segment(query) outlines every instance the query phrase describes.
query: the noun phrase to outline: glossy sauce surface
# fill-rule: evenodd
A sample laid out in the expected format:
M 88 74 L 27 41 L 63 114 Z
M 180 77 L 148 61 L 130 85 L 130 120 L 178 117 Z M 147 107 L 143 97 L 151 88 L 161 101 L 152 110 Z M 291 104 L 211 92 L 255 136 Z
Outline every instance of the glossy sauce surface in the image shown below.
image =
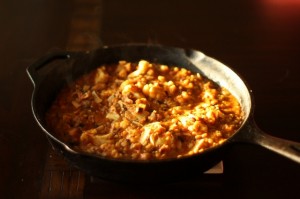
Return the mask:
M 198 153 L 222 143 L 238 129 L 242 121 L 243 117 L 239 102 L 225 89 L 200 74 L 195 74 L 184 68 L 153 63 L 142 60 L 137 63 L 122 61 L 113 65 L 104 65 L 78 79 L 73 83 L 65 87 L 60 93 L 47 115 L 47 122 L 51 129 L 65 142 L 74 144 L 77 149 L 90 153 L 112 158 L 139 159 L 145 160 L 154 159 L 177 158 Z

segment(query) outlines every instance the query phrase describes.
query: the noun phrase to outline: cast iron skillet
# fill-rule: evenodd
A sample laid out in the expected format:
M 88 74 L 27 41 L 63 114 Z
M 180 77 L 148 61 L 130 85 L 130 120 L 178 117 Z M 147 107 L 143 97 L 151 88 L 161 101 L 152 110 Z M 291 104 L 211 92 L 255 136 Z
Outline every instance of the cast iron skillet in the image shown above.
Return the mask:
M 253 110 L 252 95 L 248 88 L 240 77 L 228 67 L 196 50 L 184 49 L 157 45 L 135 44 L 124 45 L 105 47 L 89 52 L 68 52 L 52 53 L 43 57 L 27 68 L 27 72 L 33 83 L 34 87 L 32 98 L 32 108 L 33 114 L 38 124 L 45 133 L 54 149 L 58 151 L 72 164 L 90 174 L 103 179 L 122 182 L 134 182 L 143 183 L 175 181 L 196 176 L 205 171 L 220 161 L 227 148 L 233 143 L 240 142 L 257 144 L 297 162 L 300 163 L 300 143 L 285 140 L 273 137 L 262 132 L 256 125 L 253 119 Z M 111 159 L 75 151 L 71 146 L 58 139 L 47 127 L 45 121 L 45 113 L 53 101 L 59 90 L 66 84 L 72 81 L 76 78 L 102 64 L 116 63 L 120 60 L 135 62 L 140 61 L 138 60 L 143 59 L 153 62 L 170 65 L 175 65 L 185 67 L 195 72 L 200 72 L 220 85 L 225 87 L 235 95 L 240 102 L 245 115 L 245 117 L 242 127 L 231 137 L 227 141 L 220 145 L 193 156 L 176 159 L 144 161 Z

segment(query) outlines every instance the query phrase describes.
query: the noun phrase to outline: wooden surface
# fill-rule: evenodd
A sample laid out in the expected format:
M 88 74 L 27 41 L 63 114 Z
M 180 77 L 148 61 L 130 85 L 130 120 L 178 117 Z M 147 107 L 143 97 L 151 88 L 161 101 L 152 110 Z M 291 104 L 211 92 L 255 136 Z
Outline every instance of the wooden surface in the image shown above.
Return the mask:
M 208 0 L 162 1 L 158 0 L 146 1 L 130 0 L 126 1 L 116 0 L 29 0 L 25 1 L 5 0 L 0 2 L 0 121 L 0 166 L 1 170 L 0 185 L 0 198 L 179 198 L 229 198 L 297 198 L 300 194 L 300 165 L 257 146 L 241 144 L 233 146 L 224 158 L 224 175 L 203 180 L 195 180 L 159 186 L 130 186 L 101 181 L 85 174 L 69 165 L 64 159 L 53 152 L 43 133 L 34 120 L 31 111 L 30 100 L 33 87 L 25 71 L 35 60 L 48 52 L 60 50 L 90 50 L 106 45 L 137 42 L 161 44 L 196 49 L 225 63 L 241 75 L 253 91 L 255 102 L 255 119 L 259 127 L 271 135 L 300 142 L 299 114 L 300 106 L 300 2 L 296 0 L 238 0 L 216 1 Z M 49 190 L 61 190 L 55 196 Z M 52 182 L 51 186 L 46 182 Z

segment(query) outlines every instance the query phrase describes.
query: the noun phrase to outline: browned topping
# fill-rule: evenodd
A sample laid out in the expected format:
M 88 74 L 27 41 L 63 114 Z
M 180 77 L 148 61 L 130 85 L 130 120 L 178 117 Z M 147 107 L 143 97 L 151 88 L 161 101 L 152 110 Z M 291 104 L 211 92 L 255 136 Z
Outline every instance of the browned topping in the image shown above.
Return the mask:
M 222 143 L 236 131 L 241 124 L 243 117 L 239 102 L 226 89 L 219 86 L 198 73 L 194 74 L 188 69 L 151 63 L 142 60 L 138 63 L 133 63 L 122 61 L 114 65 L 101 66 L 90 73 L 83 76 L 70 85 L 65 87 L 58 96 L 47 114 L 47 122 L 49 126 L 63 141 L 74 144 L 78 149 L 86 152 L 114 158 L 137 159 L 149 160 L 154 159 L 176 158 L 201 152 L 206 149 Z

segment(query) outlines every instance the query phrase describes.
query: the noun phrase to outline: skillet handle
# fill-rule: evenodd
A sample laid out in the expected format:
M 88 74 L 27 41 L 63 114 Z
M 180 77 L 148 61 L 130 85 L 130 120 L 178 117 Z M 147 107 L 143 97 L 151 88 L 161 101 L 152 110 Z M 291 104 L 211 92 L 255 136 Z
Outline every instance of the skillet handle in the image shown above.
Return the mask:
M 298 163 L 300 163 L 300 143 L 275 137 L 272 136 L 267 134 L 260 129 L 252 119 L 252 121 L 250 120 L 246 126 L 245 132 L 241 132 L 241 136 L 239 137 L 238 138 L 238 142 L 246 142 L 259 145 L 269 150 L 281 155 Z
M 27 73 L 31 80 L 34 86 L 38 80 L 39 76 L 38 72 L 41 68 L 54 61 L 58 59 L 69 59 L 71 55 L 70 54 L 69 52 L 52 52 L 54 53 L 50 53 L 44 56 L 39 59 L 34 63 L 27 68 Z

